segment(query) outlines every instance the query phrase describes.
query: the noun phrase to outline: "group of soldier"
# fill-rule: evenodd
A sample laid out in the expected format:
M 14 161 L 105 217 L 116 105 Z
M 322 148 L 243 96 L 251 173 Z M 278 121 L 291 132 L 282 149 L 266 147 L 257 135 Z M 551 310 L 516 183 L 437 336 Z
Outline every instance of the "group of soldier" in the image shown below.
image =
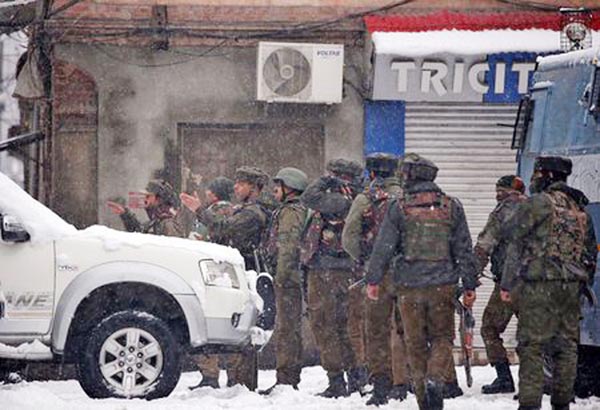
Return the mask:
M 196 238 L 236 247 L 245 259 L 246 269 L 259 270 L 257 252 L 260 248 L 274 277 L 276 320 L 273 338 L 276 350 L 276 385 L 259 393 L 269 394 L 279 385 L 288 385 L 297 390 L 302 371 L 302 305 L 306 299 L 309 321 L 329 383 L 320 396 L 328 398 L 344 397 L 356 392 L 364 394 L 367 383 L 374 385 L 366 404 L 381 405 L 392 399 L 404 400 L 410 390 L 416 395 L 420 410 L 442 410 L 444 399 L 462 394 L 457 382 L 452 351 L 454 335 L 454 314 L 458 288 L 466 307 L 474 305 L 478 283 L 490 259 L 495 287 L 484 312 L 482 330 L 488 358 L 498 377 L 482 391 L 487 394 L 515 392 L 515 387 L 501 336 L 512 316 L 518 315 L 519 410 L 540 410 L 543 390 L 543 354 L 554 361 L 551 400 L 554 410 L 569 409 L 576 371 L 580 288 L 593 280 L 597 249 L 591 220 L 584 210 L 587 200 L 584 194 L 566 184 L 572 165 L 569 159 L 558 157 L 537 157 L 527 198 L 523 181 L 515 175 L 503 176 L 496 184 L 497 205 L 473 248 L 461 201 L 445 194 L 435 182 L 438 166 L 419 155 L 410 153 L 400 158 L 390 154 L 377 153 L 366 156 L 366 171 L 356 162 L 338 158 L 327 163 L 327 174 L 310 183 L 306 174 L 297 168 L 282 168 L 270 182 L 266 172 L 247 165 L 236 170 L 234 182 L 221 176 L 208 184 L 204 201 L 195 193 L 183 193 L 178 196 L 165 181 L 153 181 L 146 187 L 149 222 L 142 226 L 126 207 L 110 202 L 111 210 L 120 215 L 127 229 L 164 235 L 185 236 L 176 206 L 179 201 L 196 216 Z M 255 365 L 244 353 L 228 358 L 228 385 L 242 383 L 254 390 L 257 381 L 250 376 Z M 203 377 L 199 386 L 218 387 L 219 364 L 217 356 L 200 356 L 197 362 Z M 264 189 L 271 181 L 275 201 L 267 199 Z

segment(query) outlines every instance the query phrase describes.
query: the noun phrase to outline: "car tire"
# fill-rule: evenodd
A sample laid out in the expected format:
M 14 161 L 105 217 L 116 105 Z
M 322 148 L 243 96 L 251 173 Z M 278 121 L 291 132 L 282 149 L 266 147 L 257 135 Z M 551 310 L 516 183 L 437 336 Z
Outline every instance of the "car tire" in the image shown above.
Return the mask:
M 87 395 L 93 398 L 106 398 L 110 397 L 154 399 L 167 396 L 173 391 L 181 375 L 181 347 L 164 321 L 157 317 L 142 311 L 120 311 L 105 318 L 89 332 L 82 342 L 77 363 L 78 378 L 81 386 Z

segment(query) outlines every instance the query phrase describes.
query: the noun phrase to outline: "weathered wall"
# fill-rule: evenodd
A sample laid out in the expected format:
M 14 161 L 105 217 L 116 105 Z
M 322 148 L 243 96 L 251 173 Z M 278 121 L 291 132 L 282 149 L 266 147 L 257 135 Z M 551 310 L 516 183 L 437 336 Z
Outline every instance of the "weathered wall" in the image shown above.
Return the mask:
M 177 142 L 177 123 L 259 123 L 296 122 L 300 124 L 322 124 L 325 134 L 325 159 L 342 156 L 357 159 L 362 157 L 363 116 L 362 111 L 362 99 L 354 89 L 345 87 L 345 96 L 342 104 L 329 106 L 301 104 L 267 104 L 255 101 L 256 48 L 230 48 L 217 50 L 212 57 L 196 57 L 190 54 L 200 54 L 204 50 L 152 51 L 124 47 L 66 44 L 55 46 L 55 57 L 79 67 L 94 78 L 98 92 L 98 223 L 121 227 L 117 218 L 110 214 L 104 205 L 107 199 L 117 196 L 126 196 L 128 191 L 143 188 L 155 169 L 163 168 L 165 144 L 168 139 Z M 346 77 L 357 82 L 357 73 L 362 73 L 363 54 L 360 48 L 352 49 L 346 48 Z

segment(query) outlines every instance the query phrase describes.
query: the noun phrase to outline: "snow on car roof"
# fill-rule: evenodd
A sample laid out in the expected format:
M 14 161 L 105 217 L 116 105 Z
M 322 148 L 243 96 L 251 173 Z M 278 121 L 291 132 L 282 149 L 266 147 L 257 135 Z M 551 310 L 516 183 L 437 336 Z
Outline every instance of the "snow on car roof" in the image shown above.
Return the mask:
M 489 54 L 505 52 L 532 52 L 539 53 L 560 51 L 560 32 L 552 30 L 532 29 L 530 30 L 485 30 L 481 31 L 451 30 L 415 32 L 374 32 L 372 36 L 376 54 L 395 54 L 408 57 L 416 57 L 444 53 L 466 55 Z M 593 44 L 597 44 L 600 39 L 600 33 L 593 32 Z
M 122 232 L 104 226 L 96 225 L 83 230 L 78 230 L 51 210 L 33 198 L 13 181 L 0 171 L 0 214 L 15 216 L 25 228 L 29 234 L 33 243 L 43 243 L 68 237 L 72 237 L 84 239 L 97 239 L 103 241 L 104 247 L 108 250 L 117 250 L 124 246 L 139 247 L 150 245 L 182 249 L 201 253 L 217 261 L 225 261 L 237 264 L 243 263 L 243 259 L 237 249 L 221 245 L 194 240 L 137 233 Z
M 54 240 L 69 235 L 76 233 L 76 228 L 65 221 L 59 216 L 42 204 L 33 198 L 13 181 L 4 174 L 0 172 L 0 213 L 4 215 L 10 215 L 16 217 L 25 228 L 29 234 L 32 242 L 45 242 Z

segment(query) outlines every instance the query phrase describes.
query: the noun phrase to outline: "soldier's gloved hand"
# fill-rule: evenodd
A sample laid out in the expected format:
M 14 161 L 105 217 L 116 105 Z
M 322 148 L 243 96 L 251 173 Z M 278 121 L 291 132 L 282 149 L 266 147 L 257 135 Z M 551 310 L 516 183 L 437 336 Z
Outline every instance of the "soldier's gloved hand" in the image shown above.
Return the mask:
M 510 303 L 511 301 L 511 296 L 509 291 L 502 289 L 500 292 L 500 296 L 502 301 L 506 303 Z
M 476 299 L 476 294 L 475 290 L 465 290 L 463 296 L 463 304 L 468 308 L 472 308 Z
M 368 284 L 366 290 L 367 295 L 368 299 L 375 301 L 379 300 L 379 286 L 377 285 Z

